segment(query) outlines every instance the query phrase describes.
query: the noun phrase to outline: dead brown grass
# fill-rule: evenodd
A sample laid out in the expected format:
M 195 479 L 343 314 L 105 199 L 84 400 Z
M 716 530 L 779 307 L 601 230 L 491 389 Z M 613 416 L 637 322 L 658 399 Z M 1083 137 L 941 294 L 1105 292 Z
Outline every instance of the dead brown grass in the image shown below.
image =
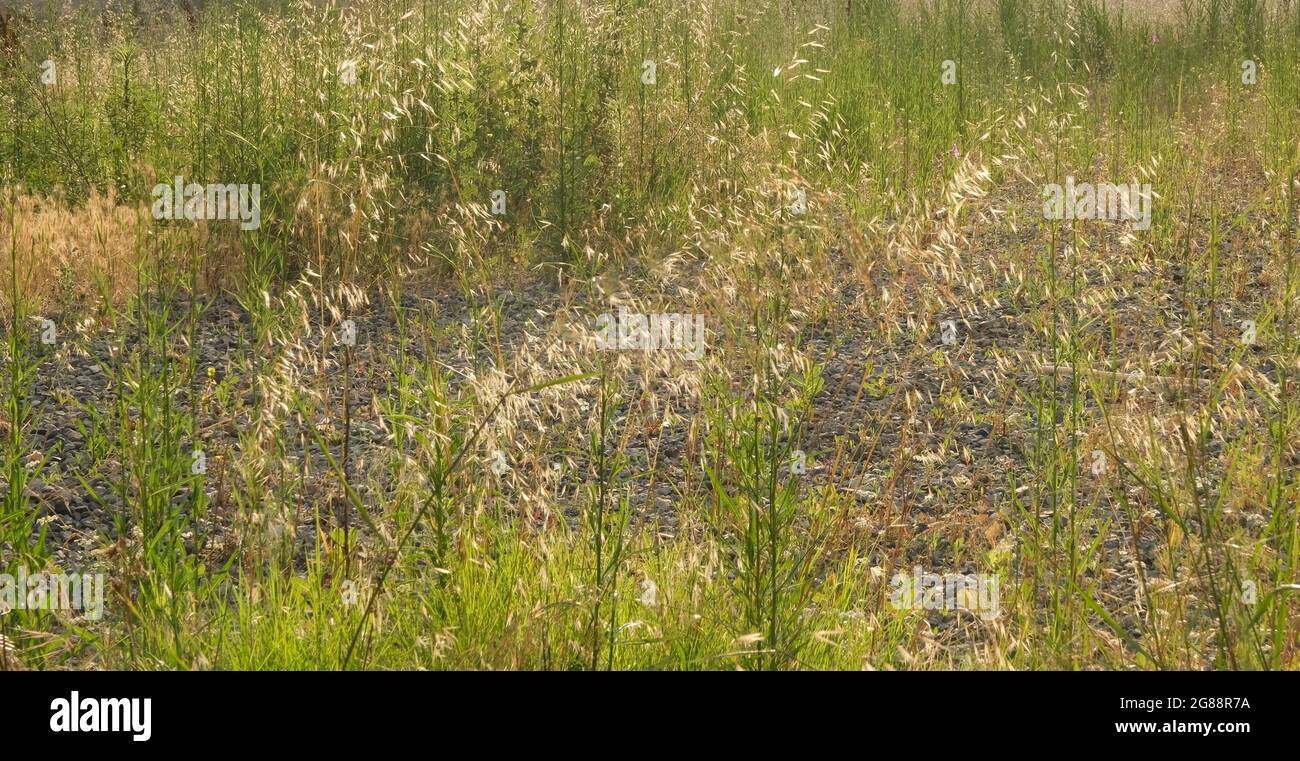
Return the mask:
M 2 191 L 4 212 L 0 217 L 0 314 L 11 314 L 15 291 L 26 311 L 76 313 L 120 303 L 139 286 L 140 266 L 190 269 L 188 262 L 203 262 L 197 274 L 197 287 L 202 292 L 229 282 L 243 255 L 238 238 L 226 225 L 201 222 L 189 227 L 154 225 L 147 205 L 120 203 L 111 190 L 105 194 L 94 192 L 84 202 L 73 204 L 60 193 L 49 195 L 32 194 L 19 187 Z M 17 282 L 12 278 L 16 266 Z

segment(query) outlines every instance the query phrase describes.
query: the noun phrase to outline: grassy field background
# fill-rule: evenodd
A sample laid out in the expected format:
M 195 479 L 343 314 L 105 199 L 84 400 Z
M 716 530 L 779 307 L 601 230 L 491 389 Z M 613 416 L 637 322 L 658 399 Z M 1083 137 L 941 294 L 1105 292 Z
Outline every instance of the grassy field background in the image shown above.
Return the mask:
M 1293 669 L 1300 665 L 1296 230 L 1300 167 L 1300 4 L 1243 0 L 1127 5 L 1078 0 L 747 2 L 680 0 L 237 2 L 185 8 L 146 1 L 14 7 L 0 36 L 0 305 L 4 331 L 0 460 L 0 571 L 103 573 L 105 613 L 15 609 L 0 615 L 0 668 L 565 669 Z M 174 180 L 259 186 L 261 224 L 156 219 L 152 190 Z M 1150 185 L 1150 228 L 1108 219 L 1046 220 L 1043 187 L 1068 181 Z M 702 314 L 705 353 L 602 350 L 596 336 L 599 314 Z M 895 585 L 916 572 L 995 581 L 997 609 L 925 604 Z

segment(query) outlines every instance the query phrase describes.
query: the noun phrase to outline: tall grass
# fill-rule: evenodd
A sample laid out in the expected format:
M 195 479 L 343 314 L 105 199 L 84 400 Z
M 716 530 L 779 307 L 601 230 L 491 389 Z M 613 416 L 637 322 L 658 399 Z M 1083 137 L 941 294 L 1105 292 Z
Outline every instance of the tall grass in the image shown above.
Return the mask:
M 0 667 L 251 668 L 1294 668 L 1297 662 L 1296 287 L 1297 10 L 1248 0 L 1191 4 L 1169 19 L 1085 0 L 773 2 L 635 0 L 279 2 L 211 5 L 196 26 L 71 10 L 56 23 L 24 24 L 21 46 L 0 63 L 0 170 L 6 178 L 2 570 L 51 566 L 39 487 L 47 461 L 32 435 L 43 415 L 35 389 L 55 363 L 92 356 L 110 393 L 73 404 L 85 446 L 59 468 L 112 521 L 92 558 L 114 580 L 105 622 L 34 611 L 4 613 Z M 586 317 L 613 304 L 709 316 L 705 358 L 592 350 Z M 1065 178 L 1151 181 L 1160 196 L 1148 231 L 1098 221 L 1044 222 L 1039 189 Z M 887 579 L 918 562 L 955 572 L 996 574 L 1004 592 L 997 620 L 890 605 Z M 262 227 L 146 220 L 153 185 L 185 181 L 260 184 Z M 28 228 L 51 207 L 90 217 L 106 198 L 139 224 L 94 222 L 97 256 L 54 255 L 59 234 Z M 202 352 L 203 326 L 225 308 L 240 313 L 222 364 Z M 50 349 L 30 329 L 49 307 L 66 327 L 89 312 L 95 321 Z M 59 283 L 97 283 L 98 298 L 63 299 Z M 1259 323 L 1259 346 L 1240 346 L 1236 320 Z M 935 325 L 953 316 L 961 340 L 936 344 Z M 1258 85 L 1241 83 L 1242 60 L 1259 62 Z M 798 474 L 790 463 L 804 449 L 819 468 Z M 359 327 L 355 344 L 338 340 L 345 319 Z M 547 296 L 518 307 L 536 278 Z M 57 82 L 39 79 L 46 58 L 57 63 Z M 802 215 L 789 210 L 793 191 L 807 194 Z M 964 432 L 988 428 L 983 452 Z M 1012 329 L 988 332 L 1007 313 Z

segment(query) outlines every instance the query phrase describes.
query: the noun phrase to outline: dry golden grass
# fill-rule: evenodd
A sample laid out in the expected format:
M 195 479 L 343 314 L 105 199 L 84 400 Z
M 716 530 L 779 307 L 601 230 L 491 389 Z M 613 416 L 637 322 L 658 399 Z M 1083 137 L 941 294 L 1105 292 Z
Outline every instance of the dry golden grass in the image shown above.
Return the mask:
M 18 297 L 31 310 L 68 309 L 90 303 L 103 293 L 116 300 L 129 291 L 135 281 L 140 249 L 153 234 L 147 207 L 119 205 L 111 191 L 107 194 L 94 193 L 80 206 L 73 208 L 60 196 L 37 196 L 12 188 L 6 203 L 8 210 L 0 222 L 0 275 L 8 285 L 16 266 Z M 13 295 L 8 287 L 0 297 L 5 313 L 12 311 Z

